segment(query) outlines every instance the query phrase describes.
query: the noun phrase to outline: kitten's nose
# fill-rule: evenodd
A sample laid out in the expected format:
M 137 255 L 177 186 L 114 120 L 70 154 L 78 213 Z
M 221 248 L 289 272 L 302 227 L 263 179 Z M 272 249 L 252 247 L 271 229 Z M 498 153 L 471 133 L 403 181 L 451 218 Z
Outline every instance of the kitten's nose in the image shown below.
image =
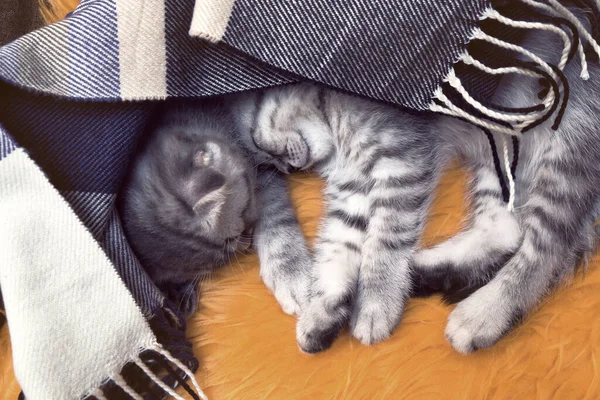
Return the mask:
M 274 164 L 277 169 L 284 174 L 289 174 L 289 165 L 278 160 L 276 160 Z
M 253 226 L 246 228 L 242 233 L 243 236 L 246 237 L 252 238 L 254 233 L 254 226 Z

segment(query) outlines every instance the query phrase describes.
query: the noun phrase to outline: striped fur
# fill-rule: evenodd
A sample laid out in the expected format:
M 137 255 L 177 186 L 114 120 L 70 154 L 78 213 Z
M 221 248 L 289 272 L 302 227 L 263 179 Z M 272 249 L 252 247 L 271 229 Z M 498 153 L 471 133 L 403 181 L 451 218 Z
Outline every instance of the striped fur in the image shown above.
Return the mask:
M 459 304 L 450 316 L 445 335 L 456 350 L 466 353 L 492 345 L 538 304 L 547 292 L 571 274 L 582 259 L 594 248 L 597 237 L 592 227 L 600 215 L 600 69 L 597 63 L 589 63 L 591 79 L 585 82 L 579 78 L 580 66 L 575 60 L 564 72 L 570 84 L 570 102 L 558 131 L 552 131 L 549 122 L 526 134 L 523 141 L 517 178 L 515 213 L 511 217 L 517 221 L 520 239 L 511 257 L 504 261 L 505 255 L 481 240 L 482 235 L 500 240 L 503 234 L 498 228 L 507 224 L 508 219 L 500 205 L 479 210 L 476 206 L 482 197 L 474 191 L 475 212 L 473 220 L 488 219 L 489 223 L 474 223 L 472 228 L 432 249 L 425 250 L 416 256 L 416 270 L 419 281 L 434 282 L 433 275 L 445 275 L 444 284 L 452 288 L 455 282 L 472 284 L 472 289 L 480 288 Z M 504 81 L 496 98 L 496 103 L 517 107 L 524 106 L 536 96 L 539 89 L 536 85 L 527 86 L 510 78 Z M 550 60 L 557 60 L 559 55 L 552 52 L 553 35 L 547 34 L 528 43 L 528 47 Z M 470 157 L 484 159 L 475 153 Z
M 404 305 L 412 287 L 410 262 L 423 228 L 426 212 L 439 175 L 437 147 L 430 144 L 439 141 L 432 131 L 433 125 L 426 119 L 400 112 L 391 107 L 310 85 L 296 85 L 271 89 L 264 92 L 237 96 L 232 105 L 239 112 L 239 122 L 244 130 L 249 131 L 258 151 L 277 157 L 281 170 L 315 168 L 327 181 L 325 192 L 327 210 L 314 251 L 314 264 L 311 275 L 310 302 L 302 311 L 297 330 L 298 343 L 302 350 L 311 353 L 327 348 L 345 323 L 349 322 L 353 335 L 366 344 L 386 338 L 399 323 Z M 288 238 L 272 236 L 269 243 L 278 247 Z
M 600 213 L 600 147 L 597 143 L 600 124 L 599 69 L 596 65 L 589 67 L 597 76 L 585 83 L 578 80 L 578 66 L 574 64 L 566 70 L 571 82 L 572 99 L 559 131 L 555 133 L 546 123 L 526 135 L 517 176 L 517 209 L 513 214 L 506 210 L 487 139 L 476 127 L 441 116 L 415 116 L 384 105 L 307 84 L 274 88 L 263 92 L 234 96 L 233 105 L 239 113 L 241 128 L 250 132 L 256 152 L 273 156 L 281 170 L 315 168 L 326 180 L 326 212 L 315 248 L 308 307 L 302 313 L 297 328 L 298 344 L 303 351 L 312 353 L 328 348 L 344 325 L 349 322 L 352 335 L 367 345 L 387 338 L 399 322 L 408 296 L 443 292 L 450 298 L 467 297 L 451 315 L 446 332 L 448 339 L 458 351 L 465 352 L 491 345 L 537 304 L 547 291 L 572 271 L 584 253 L 592 249 L 595 237 L 590 227 Z M 472 173 L 470 195 L 472 212 L 466 229 L 455 237 L 431 249 L 416 250 L 433 192 L 442 169 L 458 154 Z M 509 78 L 504 83 L 497 100 L 512 108 L 530 104 L 538 90 L 537 81 L 528 86 Z M 281 238 L 273 237 L 270 242 L 279 247 Z M 540 48 L 537 53 L 546 54 L 548 49 Z

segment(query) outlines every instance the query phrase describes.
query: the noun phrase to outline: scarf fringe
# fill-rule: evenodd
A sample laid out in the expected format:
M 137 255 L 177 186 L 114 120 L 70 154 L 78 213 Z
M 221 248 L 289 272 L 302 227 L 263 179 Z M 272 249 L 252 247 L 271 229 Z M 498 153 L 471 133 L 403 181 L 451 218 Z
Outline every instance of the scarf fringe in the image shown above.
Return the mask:
M 509 186 L 509 197 L 507 207 L 510 211 L 514 211 L 515 187 L 506 136 L 512 136 L 518 140 L 524 133 L 555 115 L 552 130 L 557 130 L 567 105 L 569 94 L 569 85 L 562 71 L 577 53 L 581 64 L 581 79 L 588 80 L 589 76 L 584 41 L 594 54 L 600 58 L 600 45 L 574 14 L 557 0 L 549 0 L 545 3 L 537 0 L 516 0 L 522 5 L 527 6 L 544 17 L 535 22 L 512 19 L 491 8 L 483 13 L 481 20 L 493 20 L 507 27 L 528 30 L 541 30 L 554 33 L 561 38 L 563 45 L 561 57 L 557 64 L 549 64 L 539 56 L 521 46 L 490 35 L 478 27 L 473 32 L 472 39 L 485 42 L 490 45 L 522 55 L 530 62 L 515 61 L 515 65 L 506 67 L 494 68 L 477 59 L 467 51 L 457 61 L 493 76 L 508 74 L 516 74 L 539 79 L 547 87 L 540 92 L 541 103 L 525 109 L 512 109 L 484 104 L 473 97 L 465 87 L 454 68 L 450 70 L 442 85 L 435 91 L 433 100 L 429 107 L 430 111 L 441 113 L 468 121 L 486 130 L 500 134 L 502 140 L 504 169 Z M 596 9 L 592 10 L 596 20 L 600 12 L 600 0 L 596 0 Z
M 160 399 L 169 396 L 177 400 L 185 400 L 182 396 L 176 393 L 175 389 L 180 385 L 195 400 L 209 400 L 203 392 L 194 375 L 199 365 L 193 354 L 191 343 L 185 339 L 185 332 L 186 326 L 184 318 L 173 305 L 166 301 L 163 306 L 150 321 L 150 325 L 157 338 L 159 343 L 150 348 L 142 350 L 138 356 L 123 367 L 119 373 L 112 376 L 108 379 L 98 388 L 85 397 L 86 400 L 112 400 L 128 398 L 136 400 L 147 400 Z

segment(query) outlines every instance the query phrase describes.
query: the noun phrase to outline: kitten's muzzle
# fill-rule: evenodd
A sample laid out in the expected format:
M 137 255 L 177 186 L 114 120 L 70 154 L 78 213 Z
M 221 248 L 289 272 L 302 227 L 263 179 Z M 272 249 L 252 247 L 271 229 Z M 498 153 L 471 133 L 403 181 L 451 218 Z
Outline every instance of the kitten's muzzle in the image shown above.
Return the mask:
M 243 248 L 240 249 L 242 250 L 246 250 L 250 248 L 253 244 L 254 238 L 254 226 L 250 226 L 243 231 L 241 235 L 242 240 L 241 240 Z
M 273 164 L 277 170 L 284 174 L 289 174 L 290 172 L 290 166 L 286 163 L 278 160 L 274 160 L 273 163 Z
M 232 252 L 241 251 L 246 251 L 252 246 L 253 240 L 254 226 L 245 229 L 239 236 L 230 238 L 225 240 L 225 245 L 228 251 Z

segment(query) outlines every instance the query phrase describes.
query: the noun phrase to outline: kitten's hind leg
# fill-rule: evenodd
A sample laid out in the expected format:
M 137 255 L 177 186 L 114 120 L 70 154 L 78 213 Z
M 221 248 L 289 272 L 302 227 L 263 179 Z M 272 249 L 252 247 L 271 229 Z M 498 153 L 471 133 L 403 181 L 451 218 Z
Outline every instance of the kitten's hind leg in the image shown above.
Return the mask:
M 260 261 L 260 274 L 265 284 L 273 293 L 285 313 L 299 315 L 308 302 L 309 276 L 311 265 L 311 258 L 302 233 L 289 196 L 286 178 L 274 170 L 267 170 L 259 173 L 259 215 L 254 234 L 254 241 Z
M 297 327 L 297 339 L 300 349 L 307 353 L 315 353 L 329 348 L 350 316 L 350 312 L 357 283 L 358 271 L 361 259 L 361 249 L 367 228 L 369 207 L 366 193 L 370 190 L 354 181 L 329 181 L 325 193 L 327 205 L 327 213 L 319 234 L 319 238 L 315 248 L 315 260 L 310 304 L 299 320 Z
M 472 204 L 472 217 L 470 227 L 446 241 L 432 248 L 419 251 L 414 258 L 414 296 L 425 296 L 441 292 L 448 302 L 455 302 L 466 297 L 490 280 L 516 250 L 521 240 L 519 225 L 513 213 L 506 209 L 497 175 L 491 165 L 485 165 L 475 167 L 471 192 Z
M 600 173 L 598 153 L 579 151 L 593 147 L 596 137 L 590 137 L 586 143 L 580 137 L 581 147 L 573 149 L 568 148 L 554 158 L 552 152 L 559 153 L 557 149 L 548 152 L 548 157 L 539 162 L 527 203 L 518 210 L 523 232 L 523 239 L 516 253 L 489 283 L 458 304 L 450 315 L 446 329 L 446 337 L 457 351 L 464 353 L 491 346 L 497 341 L 534 307 L 539 303 L 548 290 L 572 272 L 585 251 L 589 251 L 592 233 L 591 227 L 594 222 L 593 207 L 600 197 L 598 177 Z M 579 157 L 570 157 L 575 153 Z

